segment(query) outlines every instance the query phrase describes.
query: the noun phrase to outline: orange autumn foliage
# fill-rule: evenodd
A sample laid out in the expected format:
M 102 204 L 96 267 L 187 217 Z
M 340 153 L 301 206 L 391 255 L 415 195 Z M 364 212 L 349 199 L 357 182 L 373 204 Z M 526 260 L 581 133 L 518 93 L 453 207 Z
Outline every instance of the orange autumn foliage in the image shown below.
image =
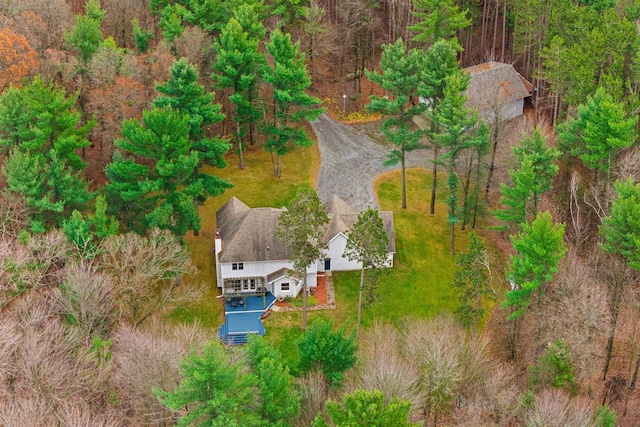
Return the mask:
M 20 85 L 22 79 L 39 66 L 39 62 L 37 58 L 37 54 L 31 47 L 24 36 L 17 34 L 7 27 L 0 30 L 0 91 L 4 90 L 10 84 Z

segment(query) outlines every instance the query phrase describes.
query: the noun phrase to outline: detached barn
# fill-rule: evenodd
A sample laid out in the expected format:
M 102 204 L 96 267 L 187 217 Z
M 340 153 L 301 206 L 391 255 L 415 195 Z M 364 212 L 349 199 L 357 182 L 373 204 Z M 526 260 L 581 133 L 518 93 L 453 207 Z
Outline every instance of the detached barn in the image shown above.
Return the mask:
M 532 84 L 516 71 L 512 64 L 492 61 L 466 68 L 463 70 L 470 75 L 470 81 L 467 90 L 467 106 L 476 109 L 480 118 L 490 122 L 506 120 L 517 117 L 523 114 L 524 99 L 531 96 Z

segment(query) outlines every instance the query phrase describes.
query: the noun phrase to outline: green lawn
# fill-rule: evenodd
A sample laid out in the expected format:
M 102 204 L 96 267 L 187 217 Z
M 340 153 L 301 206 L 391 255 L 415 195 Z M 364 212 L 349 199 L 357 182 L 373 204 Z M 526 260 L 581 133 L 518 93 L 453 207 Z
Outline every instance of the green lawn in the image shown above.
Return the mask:
M 223 169 L 210 168 L 208 172 L 232 183 L 234 187 L 218 197 L 210 198 L 200 209 L 202 224 L 199 236 L 187 235 L 186 241 L 190 249 L 193 263 L 198 269 L 197 277 L 189 278 L 187 282 L 205 283 L 207 291 L 203 298 L 186 306 L 180 307 L 169 316 L 176 321 L 192 321 L 196 319 L 206 327 L 218 327 L 222 321 L 222 306 L 217 296 L 214 259 L 212 251 L 216 226 L 215 219 L 216 211 L 234 195 L 251 207 L 279 207 L 287 204 L 295 194 L 296 186 L 303 184 L 315 184 L 320 161 L 317 145 L 308 148 L 298 149 L 282 158 L 282 175 L 280 179 L 273 177 L 270 154 L 256 148 L 245 153 L 244 160 L 245 166 L 243 170 L 239 170 L 237 156 L 227 156 L 228 166 Z
M 408 209 L 401 209 L 399 171 L 388 173 L 378 177 L 374 185 L 382 210 L 394 210 L 396 242 L 396 253 L 394 266 L 381 280 L 379 288 L 381 302 L 363 311 L 363 327 L 371 326 L 375 320 L 395 322 L 407 316 L 428 317 L 443 311 L 450 311 L 455 307 L 456 301 L 450 287 L 454 269 L 454 258 L 449 255 L 449 231 L 446 225 L 445 180 L 441 177 L 436 212 L 433 216 L 428 213 L 431 187 L 431 172 L 423 169 L 412 169 L 407 171 Z M 359 272 L 343 272 L 334 274 L 337 309 L 320 312 L 309 312 L 310 320 L 319 317 L 333 319 L 336 324 L 347 322 L 351 326 L 356 324 L 359 277 Z M 290 361 L 295 360 L 295 340 L 300 334 L 300 313 L 276 313 L 268 318 L 265 323 L 268 339 L 276 345 Z M 461 249 L 467 244 L 464 232 L 457 230 L 456 235 L 457 240 L 456 248 Z
M 408 209 L 400 209 L 400 187 L 399 170 L 378 176 L 374 186 L 382 209 L 394 211 L 396 246 L 394 267 L 382 278 L 379 289 L 381 302 L 363 311 L 363 324 L 366 328 L 378 320 L 395 322 L 405 316 L 426 317 L 454 308 L 456 301 L 450 287 L 454 268 L 454 258 L 448 255 L 449 235 L 446 225 L 445 180 L 441 178 L 435 216 L 428 213 L 431 184 L 431 172 L 423 169 L 409 169 L 407 173 Z M 170 316 L 174 321 L 192 321 L 196 319 L 208 327 L 216 328 L 222 323 L 222 305 L 216 297 L 215 268 L 211 252 L 215 230 L 215 212 L 232 196 L 236 196 L 252 207 L 267 206 L 279 207 L 291 200 L 298 185 L 315 183 L 319 166 L 319 154 L 315 146 L 307 149 L 299 149 L 283 158 L 283 173 L 280 179 L 273 178 L 269 154 L 258 150 L 245 154 L 245 170 L 238 170 L 236 157 L 229 157 L 229 167 L 221 170 L 212 168 L 211 172 L 233 183 L 235 187 L 219 197 L 209 199 L 201 209 L 203 222 L 199 237 L 189 236 L 186 239 L 199 272 L 190 282 L 204 282 L 209 292 L 199 300 L 175 310 Z M 320 317 L 331 319 L 337 324 L 356 325 L 359 272 L 334 273 L 337 309 L 309 313 L 310 320 Z M 295 342 L 300 335 L 301 313 L 274 313 L 265 322 L 268 339 L 275 344 L 291 362 L 296 358 Z M 458 230 L 456 247 L 461 250 L 467 242 L 464 232 Z

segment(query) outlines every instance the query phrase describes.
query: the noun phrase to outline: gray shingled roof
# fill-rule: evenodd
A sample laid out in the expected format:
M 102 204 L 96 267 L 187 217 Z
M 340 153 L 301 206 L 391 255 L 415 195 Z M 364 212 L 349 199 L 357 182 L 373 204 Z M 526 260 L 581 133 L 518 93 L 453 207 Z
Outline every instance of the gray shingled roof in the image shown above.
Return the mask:
M 217 227 L 220 231 L 223 244 L 219 257 L 220 262 L 232 262 L 286 260 L 290 259 L 290 250 L 275 235 L 279 215 L 286 208 L 251 208 L 233 196 L 229 201 L 222 206 L 216 213 Z M 327 211 L 330 220 L 325 233 L 325 242 L 329 241 L 340 233 L 346 234 L 350 228 L 357 220 L 358 212 L 340 198 L 334 195 L 327 201 Z M 379 213 L 383 220 L 389 239 L 388 251 L 395 252 L 395 245 L 393 215 L 392 211 L 385 211 Z
M 532 87 L 530 83 L 519 74 L 514 68 L 512 64 L 491 61 L 463 69 L 471 76 L 467 90 L 468 102 L 469 107 L 481 109 L 489 108 L 493 102 L 497 99 L 501 104 L 530 96 Z
M 328 242 L 340 233 L 346 234 L 357 221 L 359 213 L 353 208 L 337 196 L 333 195 L 327 203 L 327 210 L 330 221 L 328 225 L 324 240 Z M 395 241 L 393 217 L 393 212 L 388 211 L 379 212 L 385 226 L 389 239 L 389 243 L 387 248 L 389 252 L 395 252 Z
M 283 267 L 267 275 L 267 282 L 271 282 L 280 278 L 285 277 L 295 278 L 295 273 L 294 271 L 287 268 Z
M 277 260 L 289 260 L 291 251 L 275 235 L 279 215 L 285 209 L 267 208 L 250 208 L 234 197 L 217 211 L 217 227 L 220 231 L 223 243 L 219 258 L 220 262 L 264 261 Z

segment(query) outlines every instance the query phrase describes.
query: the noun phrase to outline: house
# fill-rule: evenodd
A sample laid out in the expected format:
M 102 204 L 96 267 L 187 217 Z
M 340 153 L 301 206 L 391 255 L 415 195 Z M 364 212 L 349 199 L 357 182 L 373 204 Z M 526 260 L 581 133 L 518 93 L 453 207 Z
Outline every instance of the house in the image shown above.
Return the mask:
M 268 292 L 278 298 L 295 297 L 302 288 L 302 281 L 295 272 L 288 247 L 275 234 L 279 215 L 287 208 L 250 208 L 234 196 L 217 211 L 217 227 L 215 241 L 216 274 L 218 286 L 227 299 L 263 296 Z M 330 220 L 325 230 L 324 241 L 328 246 L 323 258 L 311 264 L 307 270 L 307 284 L 311 289 L 317 285 L 317 275 L 330 270 L 344 271 L 361 269 L 361 264 L 347 259 L 344 254 L 349 229 L 357 220 L 358 212 L 334 194 L 326 204 L 327 212 Z M 392 267 L 395 250 L 393 212 L 381 212 L 389 240 L 387 261 L 386 265 Z
M 524 99 L 530 96 L 533 88 L 532 84 L 516 71 L 512 64 L 491 61 L 463 69 L 471 77 L 466 92 L 467 99 L 466 107 L 477 111 L 479 118 L 489 123 L 511 119 L 523 115 Z M 430 121 L 426 114 L 422 114 L 413 118 L 417 126 L 422 129 L 428 129 Z M 429 104 L 429 100 L 420 98 L 420 102 Z
M 532 84 L 516 71 L 512 64 L 491 61 L 463 69 L 470 77 L 467 92 L 467 107 L 477 110 L 480 118 L 490 122 L 506 120 L 517 117 L 523 114 L 524 99 L 530 96 L 533 88 Z

